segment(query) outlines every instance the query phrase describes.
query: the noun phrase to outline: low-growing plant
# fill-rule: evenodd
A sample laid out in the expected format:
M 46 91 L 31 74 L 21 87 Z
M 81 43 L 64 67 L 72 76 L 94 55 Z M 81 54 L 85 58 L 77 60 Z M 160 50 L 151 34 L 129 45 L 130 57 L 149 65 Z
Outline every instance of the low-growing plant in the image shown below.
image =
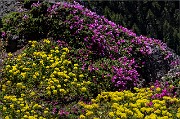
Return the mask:
M 162 89 L 156 87 L 156 90 L 152 90 L 149 88 L 140 88 L 142 89 L 135 88 L 136 92 L 132 93 L 132 92 L 127 90 L 120 92 L 103 92 L 96 97 L 96 98 L 91 100 L 91 102 L 87 103 L 83 102 L 79 102 L 79 106 L 80 105 L 85 109 L 85 113 L 80 115 L 79 119 L 92 119 L 96 118 L 97 119 L 105 119 L 103 118 L 110 119 L 138 119 L 142 118 L 147 119 L 170 119 L 168 118 L 174 119 L 178 119 L 180 116 L 180 107 L 179 109 L 180 104 L 180 100 L 178 98 L 167 96 L 163 96 L 160 100 L 159 98 L 155 99 L 152 98 L 154 92 L 158 92 Z
M 31 117 L 35 112 L 38 116 L 35 118 L 40 118 L 39 116 L 43 116 L 48 118 L 55 116 L 55 117 L 59 116 L 58 111 L 62 107 L 57 107 L 57 113 L 54 113 L 54 115 L 51 115 L 52 112 L 47 111 L 47 114 L 44 114 L 46 110 L 51 110 L 55 107 L 48 103 L 55 100 L 60 106 L 63 105 L 78 101 L 79 100 L 89 99 L 93 96 L 89 92 L 92 83 L 91 81 L 83 80 L 85 76 L 82 72 L 78 64 L 73 64 L 70 60 L 66 59 L 68 53 L 70 52 L 68 48 L 59 49 L 56 44 L 49 40 L 45 39 L 41 43 L 37 43 L 37 41 L 29 41 L 29 48 L 25 49 L 22 54 L 18 55 L 19 56 L 13 58 L 9 58 L 5 63 L 3 71 L 3 80 L 1 80 L 0 89 L 1 87 L 1 100 L 3 104 L 1 108 L 2 113 L 3 117 L 10 116 L 10 118 L 19 118 L 25 116 L 27 112 Z M 31 114 L 32 109 L 29 108 L 33 107 L 33 102 L 37 104 L 38 110 L 34 110 Z M 16 100 L 20 100 L 21 99 L 25 102 L 16 103 Z M 5 108 L 12 108 L 6 110 Z M 13 55 L 9 54 L 10 57 Z

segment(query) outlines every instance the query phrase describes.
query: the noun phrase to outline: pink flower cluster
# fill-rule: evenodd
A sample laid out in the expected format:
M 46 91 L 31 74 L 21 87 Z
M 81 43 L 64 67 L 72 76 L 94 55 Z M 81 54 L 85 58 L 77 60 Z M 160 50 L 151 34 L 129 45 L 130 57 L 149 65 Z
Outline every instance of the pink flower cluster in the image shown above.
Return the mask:
M 153 90 L 155 92 L 153 96 L 150 98 L 155 99 L 155 98 L 159 99 L 163 98 L 165 96 L 174 96 L 177 94 L 173 94 L 174 86 L 170 86 L 168 82 L 163 83 L 165 84 L 160 83 L 157 79 L 156 82 L 154 84 L 154 88 L 151 88 L 151 90 Z M 158 92 L 156 91 L 158 87 L 159 88 L 162 89 Z
M 138 36 L 132 31 L 120 25 L 118 25 L 102 16 L 97 15 L 96 13 L 89 10 L 83 6 L 76 2 L 72 3 L 60 2 L 56 3 L 47 9 L 48 13 L 53 16 L 54 15 L 61 14 L 61 9 L 66 10 L 64 9 L 68 8 L 69 14 L 66 14 L 66 18 L 63 23 L 70 28 L 71 34 L 70 35 L 75 37 L 79 36 L 79 41 L 72 41 L 75 43 L 82 43 L 87 49 L 91 51 L 96 55 L 100 57 L 105 57 L 109 58 L 113 60 L 123 59 L 124 56 L 128 59 L 119 61 L 119 66 L 125 66 L 123 67 L 119 67 L 115 66 L 111 68 L 114 70 L 114 75 L 112 78 L 112 82 L 115 83 L 115 86 L 125 88 L 129 82 L 133 82 L 133 86 L 136 86 L 140 76 L 137 69 L 142 67 L 142 64 L 147 63 L 143 59 L 139 59 L 139 57 L 143 57 L 147 58 L 152 55 L 158 51 L 161 51 L 164 58 L 164 60 L 168 60 L 172 56 L 171 52 L 167 51 L 167 47 L 165 43 L 164 43 L 159 40 L 151 38 L 148 38 L 144 36 Z
M 119 58 L 118 60 L 121 65 L 119 67 L 113 66 L 112 67 L 114 75 L 112 78 L 112 82 L 115 83 L 116 88 L 117 87 L 121 87 L 120 90 L 130 89 L 129 85 L 130 86 L 135 86 L 133 87 L 137 86 L 137 84 L 139 81 L 139 75 L 136 69 L 134 68 L 138 65 L 135 64 L 135 60 L 133 59 L 130 60 L 126 57 L 121 57 L 123 58 Z

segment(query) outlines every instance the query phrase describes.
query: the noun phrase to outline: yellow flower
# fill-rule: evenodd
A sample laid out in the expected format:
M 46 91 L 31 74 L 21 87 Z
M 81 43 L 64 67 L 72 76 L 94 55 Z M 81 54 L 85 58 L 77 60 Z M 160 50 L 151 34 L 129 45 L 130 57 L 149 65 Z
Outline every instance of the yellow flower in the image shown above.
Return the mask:
M 63 48 L 62 50 L 67 52 L 68 53 L 69 53 L 69 49 L 67 48 Z
M 122 113 L 118 110 L 117 109 L 116 114 L 117 116 L 121 116 Z
M 18 83 L 15 85 L 19 88 L 20 88 L 24 85 L 22 83 Z
M 68 79 L 64 79 L 64 82 L 68 82 Z
M 22 89 L 25 89 L 26 87 L 27 86 L 22 86 Z
M 11 83 L 12 82 L 8 80 L 6 83 L 8 84 L 6 85 L 10 85 Z
M 85 75 L 81 74 L 80 73 L 79 78 L 83 78 L 84 76 Z
M 51 53 L 55 52 L 53 51 L 55 50 L 50 50 Z
M 44 114 L 48 114 L 48 111 L 44 111 Z
M 46 87 L 46 90 L 50 90 L 51 88 L 50 87 Z
M 71 72 L 68 74 L 68 75 L 72 77 L 75 77 L 77 75 Z
M 162 91 L 161 90 L 161 88 L 157 87 L 156 90 L 158 92 Z
M 77 83 L 73 81 L 72 83 L 71 81 L 71 85 L 75 85 Z
M 22 103 L 19 105 L 22 107 L 24 107 L 24 104 Z
M 51 96 L 49 95 L 51 95 L 51 91 L 47 91 L 47 95 Z
M 9 116 L 6 116 L 5 119 L 10 119 Z
M 170 84 L 170 88 L 173 88 L 175 86 L 171 85 Z
M 28 119 L 37 119 L 37 118 L 33 116 L 29 116 Z
M 33 90 L 30 94 L 32 96 L 34 96 L 36 94 Z
M 7 87 L 6 85 L 2 85 L 2 91 L 5 91 Z
M 80 119 L 85 119 L 85 116 L 84 115 L 80 115 Z
M 18 70 L 12 73 L 15 74 L 13 75 L 17 75 L 20 71 Z
M 87 86 L 88 85 L 92 83 L 89 81 L 86 82 Z
M 22 117 L 27 118 L 28 118 L 28 115 L 25 115 Z
M 58 83 L 57 88 L 61 88 L 61 84 L 60 86 Z
M 158 108 L 154 113 L 160 114 L 161 112 Z
M 25 114 L 29 116 L 31 114 L 29 112 L 25 112 L 27 113 Z
M 22 98 L 18 98 L 18 100 L 22 102 L 24 99 Z
M 55 86 L 51 86 L 51 89 L 54 90 L 55 88 Z
M 126 119 L 127 118 L 126 113 L 121 113 L 121 118 L 125 118 Z
M 33 67 L 37 65 L 35 64 L 34 62 L 32 65 Z
M 93 112 L 88 110 L 86 113 L 86 116 L 89 116 L 93 114 Z
M 72 68 L 75 70 L 76 70 L 79 68 L 77 67 Z
M 93 106 L 91 105 L 84 105 L 84 109 L 85 108 L 90 110 L 93 109 Z
M 55 49 L 56 50 L 58 50 L 60 48 L 56 46 Z
M 65 59 L 65 55 L 61 55 L 61 58 L 64 59 Z
M 172 117 L 172 114 L 168 112 L 167 111 L 167 116 Z
M 177 118 L 180 118 L 180 112 L 176 114 Z
M 60 89 L 58 90 L 62 93 L 65 93 L 66 92 L 65 89 Z
M 8 108 L 3 106 L 3 111 L 6 111 L 7 109 Z
M 161 105 L 157 103 L 155 103 L 154 106 L 156 109 L 161 107 Z
M 152 111 L 154 109 L 152 108 L 146 108 L 146 112 L 148 113 Z
M 157 115 L 153 113 L 150 115 L 151 119 L 156 119 L 157 117 Z
M 108 116 L 109 114 L 109 117 L 114 117 L 114 112 L 109 112 Z
M 57 90 L 53 90 L 53 94 L 56 95 L 57 94 Z
M 55 62 L 53 61 L 55 60 L 50 60 L 51 63 Z
M 143 119 L 144 116 L 145 115 L 140 112 L 138 112 L 137 115 L 138 118 Z
M 33 107 L 33 109 L 39 108 L 39 105 L 37 104 L 36 103 Z
M 34 114 L 36 112 L 34 110 L 30 110 L 32 111 L 30 112 Z
M 11 57 L 14 55 L 12 53 L 8 53 L 8 56 Z
M 22 71 L 20 75 L 24 78 L 26 77 L 26 72 L 23 73 Z
M 38 77 L 35 75 L 33 75 L 33 78 L 36 79 Z
M 55 53 L 59 53 L 59 50 L 55 50 Z
M 39 73 L 37 72 L 34 73 L 36 74 L 34 75 L 39 76 Z
M 14 108 L 14 104 L 12 104 L 11 103 L 10 108 Z
M 77 82 L 77 87 L 80 87 L 82 85 L 78 83 Z
M 77 80 L 77 78 L 74 78 L 74 82 L 78 81 Z
M 74 64 L 74 67 L 78 67 L 79 65 L 78 64 Z
M 81 90 L 82 92 L 86 92 L 88 90 L 84 87 L 82 87 Z
M 47 44 L 50 44 L 50 40 L 46 39 L 45 38 L 43 42 Z
M 92 104 L 93 108 L 98 108 L 99 106 L 100 105 L 94 103 Z
M 7 71 L 11 66 L 9 65 L 7 65 L 5 67 Z
M 124 111 L 129 115 L 133 115 L 133 112 L 131 110 L 127 109 Z
M 15 112 L 20 113 L 20 110 L 18 110 Z

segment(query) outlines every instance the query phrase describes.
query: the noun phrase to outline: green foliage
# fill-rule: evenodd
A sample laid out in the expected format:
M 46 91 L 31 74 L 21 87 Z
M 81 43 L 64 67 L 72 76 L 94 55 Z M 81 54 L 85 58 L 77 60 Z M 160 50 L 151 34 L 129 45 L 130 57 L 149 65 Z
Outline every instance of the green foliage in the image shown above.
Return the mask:
M 16 12 L 12 12 L 8 14 L 2 18 L 2 22 L 3 28 L 2 26 L 1 31 L 6 31 L 6 36 L 3 37 L 4 41 L 5 39 L 8 44 L 6 45 L 10 45 L 13 43 L 18 44 L 18 47 L 20 47 L 25 44 L 27 44 L 27 41 L 32 40 L 39 40 L 37 39 L 46 37 L 47 33 L 46 19 L 45 15 L 47 11 L 46 12 L 48 5 L 49 4 L 45 3 L 38 7 L 36 6 L 32 6 L 32 9 L 28 11 Z M 7 51 L 9 49 L 12 47 L 7 47 Z

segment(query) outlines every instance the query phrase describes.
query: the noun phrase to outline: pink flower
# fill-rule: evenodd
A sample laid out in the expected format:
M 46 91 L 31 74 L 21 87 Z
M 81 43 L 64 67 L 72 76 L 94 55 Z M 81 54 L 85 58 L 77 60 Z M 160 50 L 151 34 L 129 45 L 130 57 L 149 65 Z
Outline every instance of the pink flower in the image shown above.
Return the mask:
M 150 106 L 150 108 L 153 104 L 154 103 L 150 102 L 146 104 L 148 105 L 146 106 Z
M 1 37 L 5 37 L 6 35 L 6 33 L 4 32 L 2 32 Z

